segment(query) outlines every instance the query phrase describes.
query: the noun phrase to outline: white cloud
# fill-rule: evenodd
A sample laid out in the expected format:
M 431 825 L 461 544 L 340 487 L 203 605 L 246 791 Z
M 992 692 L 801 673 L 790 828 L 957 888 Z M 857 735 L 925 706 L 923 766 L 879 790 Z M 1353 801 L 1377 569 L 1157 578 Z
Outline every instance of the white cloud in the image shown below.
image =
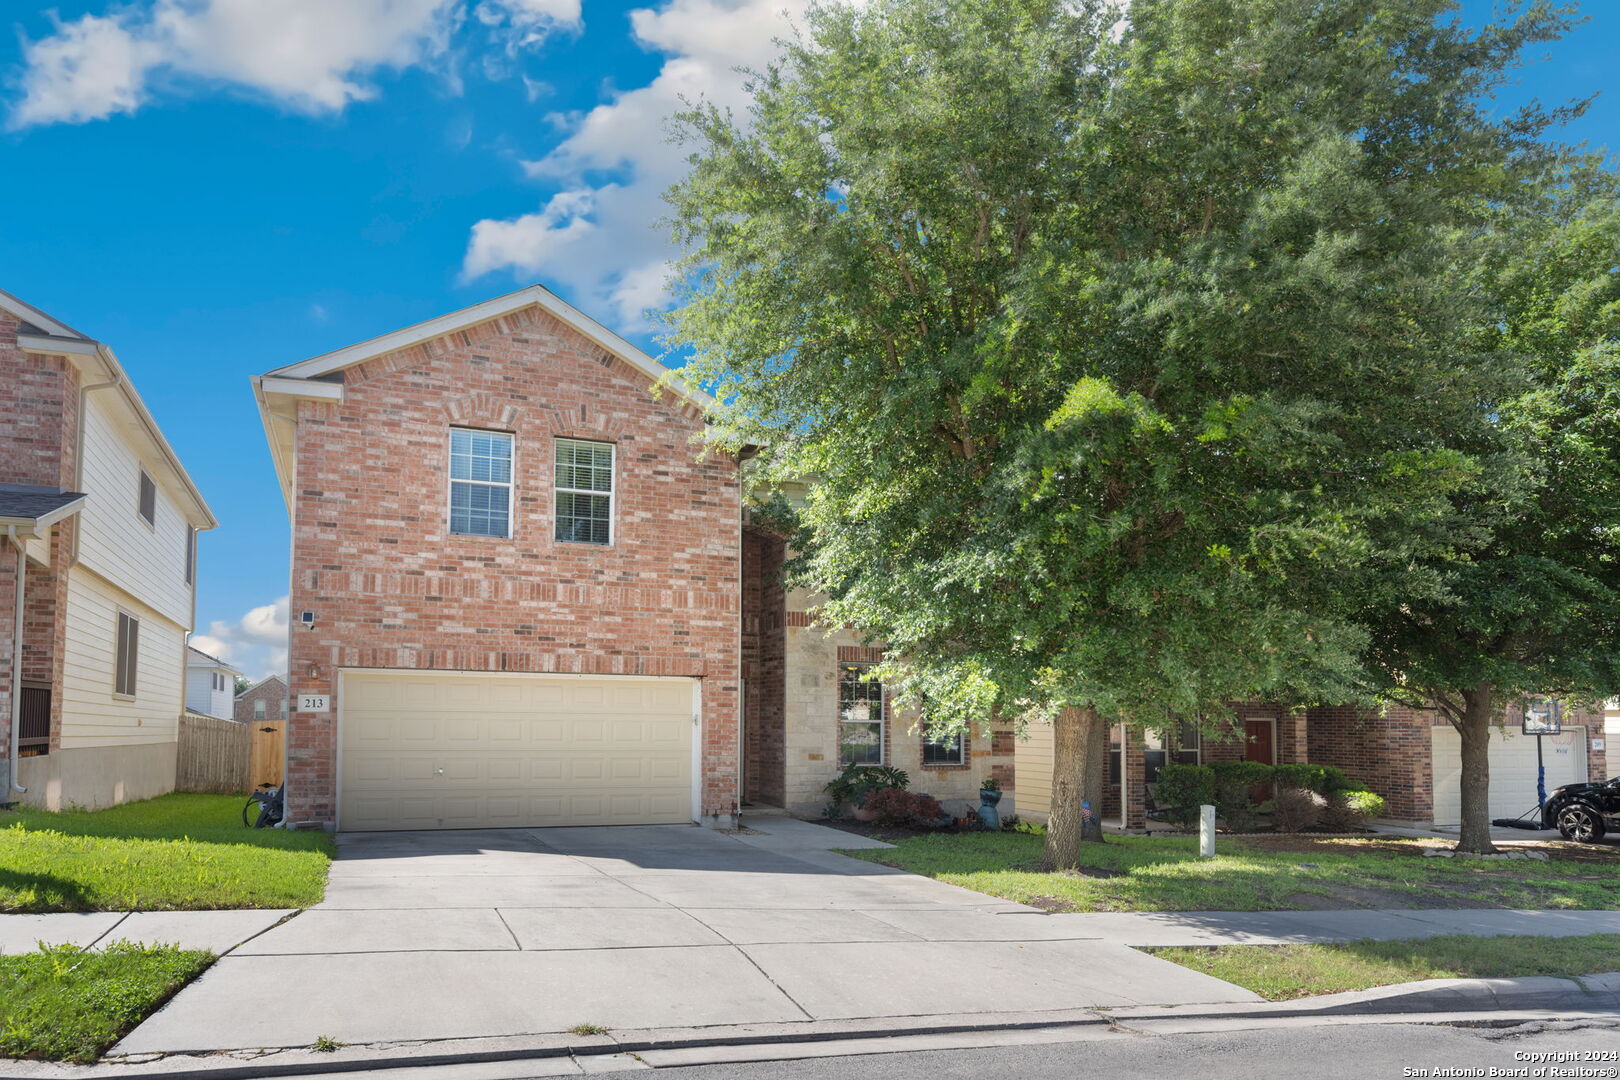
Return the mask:
M 686 151 L 668 141 L 667 117 L 690 101 L 705 100 L 741 112 L 747 105 L 740 68 L 761 68 L 778 52 L 775 43 L 808 6 L 807 0 L 670 0 L 663 7 L 632 12 L 633 33 L 645 47 L 667 54 L 659 74 L 647 86 L 625 91 L 576 120 L 568 137 L 547 156 L 524 166 L 532 177 L 559 183 L 562 189 L 537 212 L 506 220 L 485 219 L 474 224 L 462 270 L 469 278 L 500 270 L 567 286 L 589 307 L 626 329 L 646 329 L 645 311 L 667 304 L 666 268 L 674 252 L 659 221 L 668 213 L 660 194 L 684 174 Z M 594 181 L 603 171 L 616 174 L 613 180 Z
M 289 598 L 284 596 L 271 603 L 253 608 L 236 621 L 212 620 L 205 634 L 193 634 L 190 640 L 194 646 L 219 658 L 228 660 L 251 678 L 257 679 L 269 674 L 286 672 L 289 617 Z
M 167 0 L 157 0 L 145 6 L 122 8 L 56 25 L 54 33 L 24 45 L 22 96 L 10 115 L 12 128 L 54 122 L 83 122 L 137 109 L 153 95 L 155 86 L 169 86 L 189 78 L 247 89 L 291 108 L 311 112 L 335 111 L 376 94 L 369 77 L 379 71 L 444 62 L 450 54 L 450 38 L 468 13 L 465 0 Z M 477 9 L 491 40 L 511 55 L 579 22 L 579 0 L 482 0 Z

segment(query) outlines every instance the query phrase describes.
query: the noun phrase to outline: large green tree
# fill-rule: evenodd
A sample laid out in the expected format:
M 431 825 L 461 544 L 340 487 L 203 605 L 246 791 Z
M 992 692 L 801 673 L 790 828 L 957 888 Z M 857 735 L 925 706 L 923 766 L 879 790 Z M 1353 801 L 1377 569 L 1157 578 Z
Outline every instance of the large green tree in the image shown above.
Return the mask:
M 1462 851 L 1491 852 L 1488 767 L 1491 730 L 1509 705 L 1540 693 L 1590 703 L 1620 692 L 1620 200 L 1616 176 L 1589 161 L 1553 173 L 1554 180 L 1502 205 L 1491 235 L 1496 250 L 1476 264 L 1471 283 L 1491 301 L 1475 341 L 1524 371 L 1526 383 L 1494 405 L 1491 435 L 1504 467 L 1489 473 L 1494 481 L 1459 491 L 1455 510 L 1490 539 L 1441 561 L 1396 569 L 1395 581 L 1411 568 L 1437 576 L 1444 588 L 1394 602 L 1375 605 L 1369 613 L 1373 656 L 1387 698 L 1440 711 L 1461 734 Z
M 1385 582 L 1362 567 L 1441 564 L 1467 535 L 1456 508 L 1487 467 L 1468 448 L 1485 437 L 1497 353 L 1477 336 L 1481 299 L 1458 280 L 1494 200 L 1523 180 L 1544 117 L 1489 118 L 1478 104 L 1526 45 L 1558 33 L 1564 18 L 1542 5 L 1475 33 L 1443 21 L 1444 0 L 1135 0 L 1128 14 L 1097 0 L 877 0 L 864 8 L 814 8 L 779 63 L 755 76 L 746 118 L 699 105 L 679 119 L 693 150 L 691 175 L 669 193 L 677 237 L 689 247 L 672 338 L 694 350 L 689 369 L 718 389 L 714 433 L 729 445 L 759 444 L 766 475 L 817 478 L 805 508 L 801 581 L 826 593 L 829 620 L 856 625 L 888 645 L 904 694 L 937 730 L 1002 717 L 1054 719 L 1057 749 L 1048 857 L 1062 867 L 1078 859 L 1080 797 L 1100 796 L 1104 722 L 1220 724 L 1230 701 L 1260 696 L 1349 698 L 1360 690 L 1365 633 L 1346 619 L 1346 582 Z M 1442 590 L 1434 573 L 1405 575 L 1403 591 Z

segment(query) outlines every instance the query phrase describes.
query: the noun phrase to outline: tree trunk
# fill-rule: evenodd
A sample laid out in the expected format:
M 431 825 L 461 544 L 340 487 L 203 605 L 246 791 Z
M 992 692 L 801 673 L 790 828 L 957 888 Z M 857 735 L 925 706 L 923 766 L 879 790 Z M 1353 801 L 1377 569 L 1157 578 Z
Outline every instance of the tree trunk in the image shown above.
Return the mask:
M 1092 799 L 1094 815 L 1100 808 L 1102 762 L 1106 762 L 1106 727 L 1093 708 L 1064 708 L 1054 720 L 1052 799 L 1047 827 L 1045 850 L 1046 861 L 1054 869 L 1072 869 L 1079 865 L 1080 847 L 1084 834 L 1081 811 L 1082 799 Z M 1100 757 L 1087 751 L 1096 744 L 1098 733 L 1102 736 L 1103 753 Z M 1087 779 L 1094 772 L 1097 786 L 1088 789 Z
M 1461 832 L 1456 851 L 1487 854 L 1495 851 L 1491 838 L 1491 827 L 1488 798 L 1489 788 L 1489 746 L 1492 709 L 1492 687 L 1487 683 L 1482 683 L 1474 688 L 1463 691 L 1464 709 L 1461 723 L 1456 725 L 1461 737 Z

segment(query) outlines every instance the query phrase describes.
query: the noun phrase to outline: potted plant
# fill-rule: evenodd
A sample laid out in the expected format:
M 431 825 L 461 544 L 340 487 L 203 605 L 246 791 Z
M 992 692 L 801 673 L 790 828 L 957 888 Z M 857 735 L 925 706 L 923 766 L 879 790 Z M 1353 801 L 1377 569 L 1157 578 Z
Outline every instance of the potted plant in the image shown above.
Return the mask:
M 983 779 L 980 786 L 981 805 L 978 811 L 978 818 L 982 827 L 989 830 L 999 830 L 1001 826 L 998 812 L 996 808 L 1002 797 L 1001 782 L 992 775 Z

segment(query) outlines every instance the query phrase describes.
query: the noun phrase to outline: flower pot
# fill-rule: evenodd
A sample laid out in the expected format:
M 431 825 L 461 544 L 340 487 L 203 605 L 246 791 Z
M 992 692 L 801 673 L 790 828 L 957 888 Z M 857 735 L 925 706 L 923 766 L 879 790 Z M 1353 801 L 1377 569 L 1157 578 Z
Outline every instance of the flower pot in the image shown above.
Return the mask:
M 852 812 L 854 819 L 861 822 L 869 823 L 876 820 L 878 816 L 876 812 L 867 810 L 862 807 L 855 807 Z
M 982 805 L 994 807 L 999 803 L 1002 797 L 1002 792 L 998 790 L 981 790 L 979 793 Z

